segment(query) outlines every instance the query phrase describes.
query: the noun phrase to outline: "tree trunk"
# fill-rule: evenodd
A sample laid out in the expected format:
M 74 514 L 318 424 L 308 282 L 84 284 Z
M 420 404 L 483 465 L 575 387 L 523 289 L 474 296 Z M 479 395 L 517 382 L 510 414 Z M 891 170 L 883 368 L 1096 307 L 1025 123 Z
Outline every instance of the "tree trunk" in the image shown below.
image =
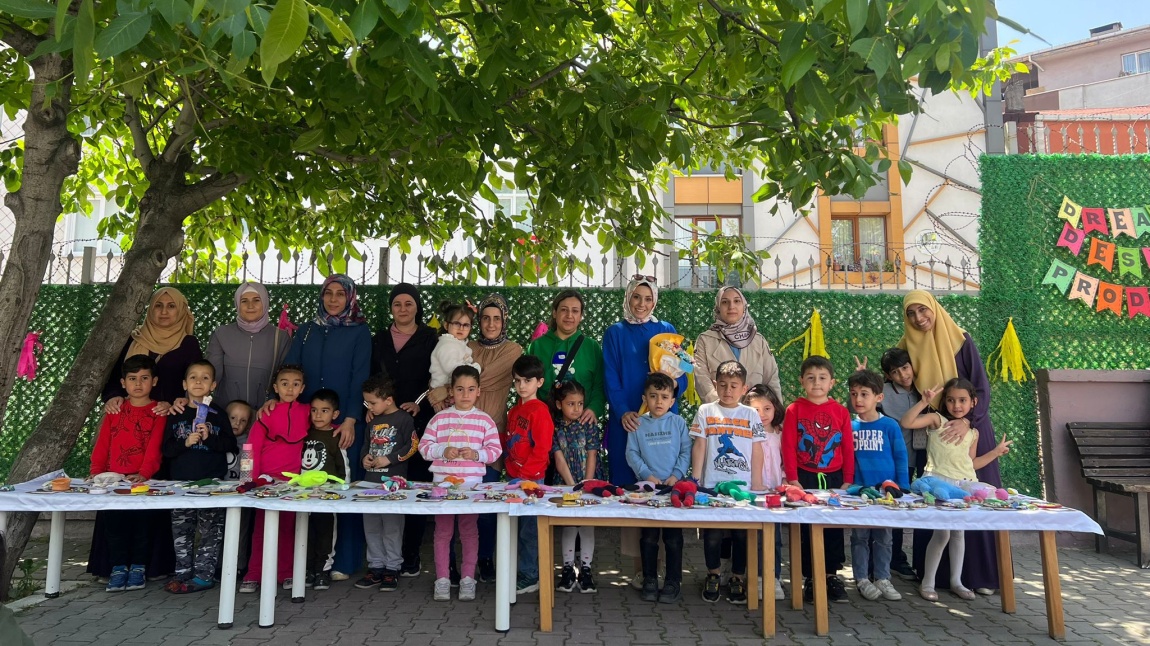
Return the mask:
M 163 269 L 171 258 L 177 255 L 183 246 L 182 213 L 170 206 L 180 193 L 171 194 L 169 186 L 152 184 L 141 203 L 141 217 L 132 247 L 125 255 L 123 269 L 99 317 L 44 416 L 15 459 L 9 475 L 9 482 L 23 482 L 60 467 L 74 447 L 92 406 L 97 399 L 120 350 L 145 309 Z M 29 537 L 37 516 L 33 513 L 10 514 L 6 537 L 7 559 L 0 567 L 0 594 L 7 598 L 13 572 Z
M 15 228 L 11 250 L 0 284 L 0 425 L 3 420 L 15 380 L 19 357 L 29 320 L 50 258 L 55 224 L 62 211 L 61 194 L 64 181 L 77 172 L 80 158 L 80 143 L 67 129 L 72 83 L 72 61 L 55 54 L 40 57 L 31 63 L 35 76 L 31 92 L 31 101 L 24 125 L 25 151 L 23 161 L 21 189 L 5 196 L 5 203 L 14 213 Z M 55 85 L 55 94 L 47 100 L 46 87 Z

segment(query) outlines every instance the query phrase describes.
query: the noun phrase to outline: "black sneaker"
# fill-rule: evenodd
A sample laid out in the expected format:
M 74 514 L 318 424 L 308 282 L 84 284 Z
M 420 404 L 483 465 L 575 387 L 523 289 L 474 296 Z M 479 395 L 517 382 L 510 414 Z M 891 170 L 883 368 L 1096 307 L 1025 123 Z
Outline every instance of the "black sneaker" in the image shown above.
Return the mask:
M 832 602 L 843 603 L 848 602 L 848 596 L 842 579 L 835 575 L 831 575 L 827 577 L 827 594 L 828 600 Z
M 803 592 L 803 598 L 804 602 L 809 603 L 813 603 L 814 598 L 813 591 L 813 582 L 809 577 L 804 579 Z
M 314 590 L 320 591 L 329 589 L 332 581 L 330 571 L 324 571 L 314 575 Z
M 421 571 L 421 563 L 419 558 L 417 558 L 413 561 L 404 561 L 399 573 L 399 576 L 406 578 L 410 578 L 419 576 Z
M 496 572 L 493 559 L 486 558 L 484 559 L 479 559 L 477 565 L 478 581 L 485 583 L 494 583 L 496 580 Z
M 905 580 L 915 580 L 917 576 L 915 571 L 909 563 L 904 562 L 897 564 L 892 564 L 890 570 L 896 574 L 901 578 Z
M 572 565 L 564 565 L 557 587 L 557 591 L 569 593 L 574 591 L 578 585 L 576 573 Z
M 718 601 L 721 595 L 720 590 L 720 575 L 709 573 L 705 579 L 702 594 L 703 600 L 710 603 L 714 603 Z
M 449 571 L 450 587 L 458 587 L 461 579 L 460 573 L 458 568 L 456 564 L 452 562 L 449 567 Z
M 681 591 L 680 584 L 675 582 L 666 582 L 659 593 L 658 599 L 659 603 L 669 604 L 678 602 L 681 597 Z
M 660 592 L 656 580 L 646 580 L 645 578 L 641 594 L 642 601 L 655 602 L 659 601 Z
M 315 574 L 311 573 L 307 573 L 305 577 L 305 588 L 314 588 Z
M 578 580 L 580 591 L 581 593 L 586 594 L 595 593 L 597 589 L 590 567 L 586 565 L 581 567 Z
M 378 587 L 382 580 L 383 570 L 369 569 L 363 578 L 357 580 L 354 584 L 356 588 L 363 589 L 368 589 Z
M 383 569 L 380 579 L 379 590 L 388 592 L 397 590 L 398 586 L 398 572 L 394 570 Z
M 747 605 L 747 597 L 746 586 L 744 580 L 733 575 L 728 584 L 728 601 L 735 605 Z

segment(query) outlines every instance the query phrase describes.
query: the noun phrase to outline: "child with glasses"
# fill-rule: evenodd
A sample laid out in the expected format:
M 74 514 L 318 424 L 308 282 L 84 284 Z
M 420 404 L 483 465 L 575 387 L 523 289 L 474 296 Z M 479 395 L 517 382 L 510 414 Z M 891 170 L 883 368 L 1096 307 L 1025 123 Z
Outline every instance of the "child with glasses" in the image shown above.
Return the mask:
M 469 335 L 473 326 L 473 309 L 466 305 L 443 300 L 439 307 L 439 319 L 442 323 L 437 344 L 431 355 L 431 363 L 428 399 L 437 413 L 452 404 L 448 389 L 453 371 L 461 365 L 468 365 L 480 371 L 480 365 L 473 360 L 472 351 L 468 344 Z

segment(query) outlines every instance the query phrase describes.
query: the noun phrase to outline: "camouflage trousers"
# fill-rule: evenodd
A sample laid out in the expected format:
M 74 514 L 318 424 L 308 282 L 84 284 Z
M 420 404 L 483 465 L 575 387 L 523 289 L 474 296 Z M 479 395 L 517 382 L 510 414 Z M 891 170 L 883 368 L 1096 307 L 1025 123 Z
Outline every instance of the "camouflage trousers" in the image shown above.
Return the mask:
M 206 581 L 216 580 L 222 546 L 225 509 L 181 509 L 172 511 L 172 530 L 176 562 L 176 577 L 182 580 L 189 580 L 194 576 Z M 196 544 L 197 533 L 200 538 Z

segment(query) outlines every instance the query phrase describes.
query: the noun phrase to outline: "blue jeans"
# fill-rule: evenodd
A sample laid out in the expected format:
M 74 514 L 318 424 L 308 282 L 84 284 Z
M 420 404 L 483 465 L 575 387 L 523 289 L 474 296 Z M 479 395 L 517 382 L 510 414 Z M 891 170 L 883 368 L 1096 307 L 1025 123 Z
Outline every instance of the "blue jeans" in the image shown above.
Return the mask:
M 517 568 L 519 577 L 534 581 L 539 579 L 538 564 L 538 532 L 537 519 L 533 516 L 529 517 L 525 516 L 518 518 L 518 559 Z M 542 481 L 534 481 L 538 484 Z
M 852 562 L 852 571 L 857 582 L 868 578 L 868 565 L 873 564 L 873 576 L 876 581 L 890 578 L 890 567 L 892 556 L 892 532 L 890 528 L 852 528 L 851 542 Z

